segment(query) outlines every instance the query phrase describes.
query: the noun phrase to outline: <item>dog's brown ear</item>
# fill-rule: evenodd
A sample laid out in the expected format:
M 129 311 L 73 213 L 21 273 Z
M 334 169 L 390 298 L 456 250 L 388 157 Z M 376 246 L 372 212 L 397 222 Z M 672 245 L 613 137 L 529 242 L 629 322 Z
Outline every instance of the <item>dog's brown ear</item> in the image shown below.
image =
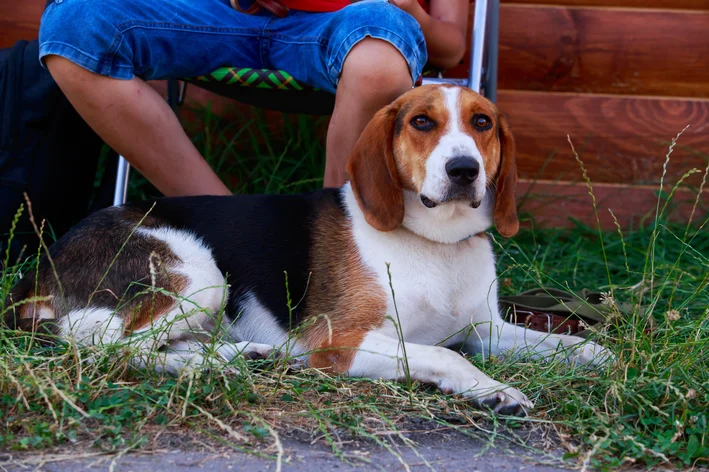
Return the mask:
M 499 233 L 504 237 L 510 237 L 515 235 L 519 229 L 519 223 L 516 204 L 516 195 L 517 173 L 515 154 L 515 145 L 513 136 L 507 120 L 504 116 L 500 115 L 498 119 L 499 124 L 500 158 L 501 162 L 496 185 L 496 197 L 494 209 L 494 223 Z
M 404 216 L 404 197 L 393 155 L 393 142 L 395 120 L 398 110 L 394 105 L 390 105 L 377 113 L 364 129 L 348 159 L 346 170 L 350 177 L 352 189 L 366 220 L 371 226 L 380 231 L 392 231 L 402 224 Z

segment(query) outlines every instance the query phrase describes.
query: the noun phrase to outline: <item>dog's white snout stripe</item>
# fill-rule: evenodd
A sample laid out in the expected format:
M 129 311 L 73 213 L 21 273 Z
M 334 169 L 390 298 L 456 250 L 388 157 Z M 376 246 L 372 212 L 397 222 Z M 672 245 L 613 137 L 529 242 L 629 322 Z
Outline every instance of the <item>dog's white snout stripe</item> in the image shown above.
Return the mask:
M 473 182 L 473 187 L 476 194 L 482 196 L 485 191 L 485 177 L 483 158 L 472 136 L 464 131 L 462 120 L 464 115 L 460 98 L 460 88 L 454 88 L 442 87 L 443 100 L 448 114 L 445 131 L 426 162 L 426 176 L 421 193 L 434 201 L 443 201 L 449 193 L 450 186 L 457 184 L 452 181 L 447 170 L 448 164 L 454 159 L 464 157 L 474 160 L 478 165 L 479 171 Z

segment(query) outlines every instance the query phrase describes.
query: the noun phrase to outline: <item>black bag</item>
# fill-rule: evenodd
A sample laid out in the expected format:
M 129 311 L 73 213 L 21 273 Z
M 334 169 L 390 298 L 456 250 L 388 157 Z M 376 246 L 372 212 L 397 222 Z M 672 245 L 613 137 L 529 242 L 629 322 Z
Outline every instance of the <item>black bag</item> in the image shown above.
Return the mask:
M 110 190 L 91 202 L 97 168 L 103 144 L 101 140 L 81 118 L 62 93 L 47 70 L 41 67 L 38 58 L 38 41 L 18 41 L 12 48 L 0 50 L 0 248 L 2 252 L 0 260 L 4 259 L 11 222 L 20 205 L 25 202 L 23 192 L 27 193 L 31 201 L 34 217 L 38 225 L 45 219 L 45 240 L 50 244 L 91 211 L 110 204 Z M 37 251 L 39 241 L 30 223 L 26 206 L 11 245 L 11 264 L 16 262 L 23 245 L 25 256 Z M 110 161 L 108 170 L 116 166 Z M 110 174 L 103 181 L 110 183 Z

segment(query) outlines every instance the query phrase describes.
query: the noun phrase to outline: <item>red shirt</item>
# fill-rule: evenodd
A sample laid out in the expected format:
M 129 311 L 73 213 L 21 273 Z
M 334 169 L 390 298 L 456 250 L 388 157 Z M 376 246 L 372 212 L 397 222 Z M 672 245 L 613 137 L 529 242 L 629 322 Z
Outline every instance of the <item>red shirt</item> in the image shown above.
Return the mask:
M 281 0 L 279 2 L 290 9 L 314 12 L 331 12 L 339 10 L 354 2 L 350 0 Z M 428 12 L 428 6 L 429 0 L 418 0 L 419 4 Z

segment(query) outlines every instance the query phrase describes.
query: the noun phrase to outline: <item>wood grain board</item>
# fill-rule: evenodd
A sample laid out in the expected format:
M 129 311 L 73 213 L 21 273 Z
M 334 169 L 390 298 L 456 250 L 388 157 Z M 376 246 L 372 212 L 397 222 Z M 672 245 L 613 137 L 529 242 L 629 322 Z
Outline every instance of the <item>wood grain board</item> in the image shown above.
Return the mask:
M 501 0 L 503 4 L 507 3 L 524 4 L 543 4 L 568 6 L 617 7 L 652 8 L 709 10 L 709 0 Z
M 40 21 L 45 5 L 45 0 L 2 0 L 0 3 L 0 48 L 4 48 L 9 47 L 19 40 L 32 40 L 38 38 L 38 33 Z
M 588 8 L 575 8 L 540 6 L 505 5 L 501 9 L 500 57 L 498 72 L 498 87 L 506 89 L 591 93 L 608 93 L 709 98 L 709 12 Z
M 656 183 L 660 181 L 663 165 L 671 140 L 689 124 L 673 151 L 667 171 L 667 179 L 675 181 L 691 168 L 705 169 L 709 157 L 709 100 L 667 98 L 531 92 L 502 90 L 499 94 L 498 105 L 508 116 L 517 143 L 518 157 L 517 161 L 520 175 L 525 178 L 559 179 L 578 180 L 582 174 L 567 141 L 568 133 L 593 182 L 612 182 L 628 184 Z M 695 183 L 699 180 L 695 178 L 690 181 Z
M 620 226 L 625 230 L 652 223 L 658 206 L 659 186 L 633 186 L 614 184 L 592 184 L 598 212 L 598 220 L 588 188 L 585 183 L 521 180 L 517 186 L 518 206 L 522 227 L 542 226 L 547 227 L 569 227 L 573 225 L 572 218 L 594 228 L 598 225 L 597 220 L 603 229 L 612 231 L 616 228 L 613 215 L 617 218 Z M 688 222 L 691 216 L 695 224 L 705 221 L 709 216 L 709 190 L 705 190 L 697 200 L 697 192 L 690 189 L 678 189 L 667 206 L 664 214 L 672 221 Z M 664 207 L 665 201 L 661 199 L 660 210 Z M 670 191 L 666 186 L 664 191 Z

